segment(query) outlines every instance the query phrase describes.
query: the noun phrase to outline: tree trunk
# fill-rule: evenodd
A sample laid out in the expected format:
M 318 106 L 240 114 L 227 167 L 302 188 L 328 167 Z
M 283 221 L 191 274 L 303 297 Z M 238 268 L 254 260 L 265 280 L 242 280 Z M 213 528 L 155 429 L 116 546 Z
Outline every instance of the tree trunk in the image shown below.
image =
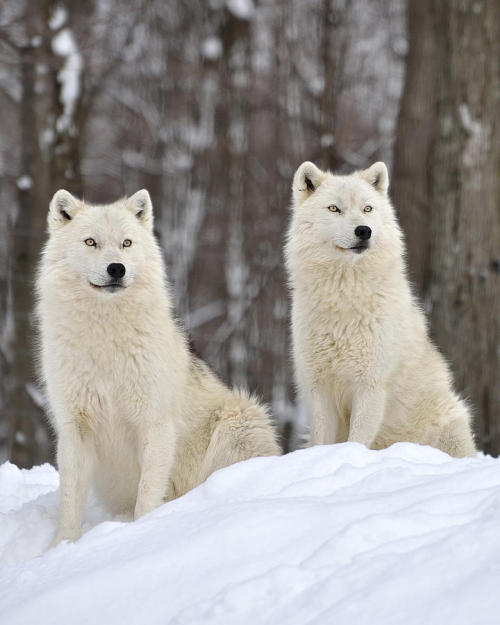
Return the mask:
M 321 8 L 321 18 L 320 60 L 323 77 L 323 83 L 319 106 L 319 136 L 321 148 L 321 167 L 335 171 L 341 163 L 337 157 L 335 145 L 335 133 L 336 129 L 335 118 L 336 110 L 335 106 L 336 94 L 335 86 L 337 69 L 334 47 L 336 23 L 338 19 L 338 14 L 332 5 L 332 0 L 323 0 Z
M 432 327 L 436 340 L 452 363 L 458 388 L 470 398 L 476 418 L 479 446 L 487 452 L 497 455 L 500 451 L 500 128 L 499 121 L 500 99 L 500 4 L 495 0 L 441 0 L 435 3 L 435 24 L 437 37 L 437 129 L 431 174 L 430 275 L 428 290 L 431 306 Z
M 72 78 L 79 87 L 81 77 L 74 67 L 66 67 L 66 75 L 60 71 L 68 61 L 69 54 L 79 55 L 71 30 L 71 19 L 60 27 L 66 30 L 66 41 L 60 52 L 52 46 L 57 33 L 50 28 L 50 18 L 61 4 L 52 0 L 45 0 L 36 4 L 36 9 L 26 13 L 25 34 L 26 43 L 18 48 L 20 69 L 21 97 L 19 112 L 20 134 L 20 175 L 18 179 L 18 210 L 12 232 L 12 257 L 9 278 L 12 293 L 14 330 L 11 344 L 12 364 L 7 384 L 7 409 L 11 426 L 10 455 L 13 462 L 24 468 L 45 460 L 50 456 L 48 424 L 38 398 L 34 362 L 35 330 L 32 323 L 34 303 L 33 288 L 36 267 L 45 233 L 45 224 L 50 196 L 59 187 L 69 186 L 72 192 L 78 195 L 83 193 L 80 165 L 80 142 L 85 126 L 85 114 L 81 88 L 73 88 L 70 94 L 72 106 L 68 107 L 68 94 L 64 90 L 69 70 L 73 72 Z M 48 130 L 53 139 L 42 155 L 40 139 Z M 36 73 L 37 66 L 46 68 L 43 77 Z M 68 4 L 68 17 L 73 7 Z
M 20 50 L 21 95 L 20 116 L 21 138 L 21 175 L 18 180 L 18 212 L 13 230 L 13 252 L 10 276 L 13 301 L 14 333 L 12 344 L 12 365 L 8 391 L 7 409 L 12 425 L 11 460 L 19 466 L 28 467 L 46 457 L 46 451 L 37 433 L 43 434 L 41 423 L 42 414 L 29 391 L 34 378 L 33 355 L 34 334 L 32 325 L 33 297 L 32 287 L 35 264 L 38 253 L 41 234 L 36 232 L 36 166 L 38 159 L 36 116 L 35 73 L 35 48 L 28 42 Z
M 78 18 L 81 18 L 81 6 L 76 3 L 45 0 L 44 11 L 44 22 L 48 23 L 51 15 L 60 7 L 67 11 L 67 19 L 60 34 L 46 33 L 45 45 L 49 71 L 47 90 L 51 97 L 49 116 L 51 123 L 46 124 L 52 132 L 53 138 L 49 159 L 50 197 L 58 188 L 68 188 L 74 195 L 81 197 L 84 191 L 81 170 L 81 144 L 87 118 L 87 112 L 84 102 L 84 73 L 81 65 L 82 59 L 73 30 Z M 58 41 L 59 36 L 65 36 L 65 42 L 62 48 Z M 89 2 L 86 9 L 90 14 L 93 9 L 93 3 Z
M 407 26 L 409 46 L 406 62 L 405 82 L 397 125 L 394 152 L 394 160 L 391 187 L 391 196 L 398 211 L 400 220 L 406 239 L 410 277 L 417 287 L 419 294 L 423 291 L 429 252 L 428 244 L 430 208 L 429 202 L 430 180 L 429 162 L 435 128 L 436 108 L 435 82 L 436 76 L 436 44 L 433 22 L 432 10 L 433 0 L 422 0 L 415 2 L 409 0 L 407 6 Z

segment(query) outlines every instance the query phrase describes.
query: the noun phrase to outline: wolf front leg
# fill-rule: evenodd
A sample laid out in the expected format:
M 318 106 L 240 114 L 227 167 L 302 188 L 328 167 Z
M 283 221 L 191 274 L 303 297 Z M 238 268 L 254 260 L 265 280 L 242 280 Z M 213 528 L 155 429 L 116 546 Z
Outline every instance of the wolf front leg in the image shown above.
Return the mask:
M 90 434 L 81 432 L 77 422 L 65 422 L 58 432 L 57 451 L 57 463 L 60 474 L 60 504 L 59 527 L 51 546 L 54 546 L 63 540 L 76 541 L 81 535 L 81 525 L 84 506 L 88 495 L 94 458 L 94 448 Z
M 152 511 L 163 503 L 169 486 L 169 480 L 174 460 L 176 439 L 174 427 L 167 422 L 156 422 L 147 427 L 142 437 L 141 462 L 141 472 L 134 514 L 134 520 Z
M 314 391 L 309 399 L 308 404 L 310 417 L 311 445 L 323 445 L 346 441 L 347 433 L 332 400 L 328 397 L 326 392 Z
M 370 449 L 374 442 L 382 424 L 384 417 L 386 402 L 385 392 L 382 382 L 380 385 L 362 386 L 356 390 L 353 398 L 348 441 L 357 442 L 361 443 Z

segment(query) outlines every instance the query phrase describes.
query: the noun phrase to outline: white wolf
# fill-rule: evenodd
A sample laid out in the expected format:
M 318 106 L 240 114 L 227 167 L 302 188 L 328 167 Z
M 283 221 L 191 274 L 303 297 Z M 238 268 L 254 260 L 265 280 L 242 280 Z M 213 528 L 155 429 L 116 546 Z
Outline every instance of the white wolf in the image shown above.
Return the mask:
M 435 446 L 454 456 L 474 455 L 475 449 L 467 407 L 452 390 L 451 377 L 447 365 L 429 338 L 423 313 L 412 294 L 407 277 L 402 236 L 388 194 L 388 173 L 384 163 L 378 162 L 366 170 L 343 176 L 321 171 L 312 162 L 305 162 L 296 171 L 293 181 L 293 212 L 286 245 L 286 256 L 293 301 L 292 320 L 293 350 L 298 388 L 306 403 L 311 421 L 311 442 L 316 445 L 354 440 L 374 449 L 384 448 L 397 441 L 408 441 Z
M 204 364 L 190 353 L 185 334 L 174 320 L 161 254 L 154 237 L 152 207 L 148 192 L 143 190 L 128 198 L 107 206 L 88 206 L 64 190 L 59 190 L 51 201 L 48 218 L 49 238 L 43 252 L 37 283 L 37 315 L 40 327 L 42 376 L 48 395 L 53 425 L 57 435 L 57 458 L 61 479 L 60 525 L 54 543 L 64 539 L 75 540 L 81 535 L 81 517 L 90 484 L 112 512 L 131 511 L 136 519 L 169 499 L 179 496 L 206 479 L 215 470 L 249 457 L 280 454 L 267 410 L 244 392 L 229 390 Z

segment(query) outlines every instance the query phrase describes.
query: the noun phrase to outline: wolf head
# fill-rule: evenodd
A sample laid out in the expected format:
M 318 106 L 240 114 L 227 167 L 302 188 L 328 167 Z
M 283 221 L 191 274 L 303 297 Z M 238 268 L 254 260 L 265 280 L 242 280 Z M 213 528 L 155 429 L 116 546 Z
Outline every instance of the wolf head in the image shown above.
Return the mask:
M 296 244 L 309 249 L 318 259 L 352 264 L 385 254 L 401 255 L 401 233 L 387 193 L 389 184 L 388 172 L 384 163 L 378 162 L 365 170 L 355 172 L 349 175 L 336 175 L 322 171 L 311 162 L 304 162 L 295 173 L 293 181 L 293 204 L 294 212 L 290 236 L 300 240 Z
M 50 203 L 48 218 L 49 239 L 45 252 L 51 259 L 51 267 L 55 268 L 59 282 L 92 292 L 100 296 L 107 297 L 124 292 L 143 278 L 149 264 L 155 261 L 157 247 L 153 234 L 153 215 L 151 199 L 146 189 L 139 191 L 130 197 L 108 205 L 89 205 L 71 195 L 67 190 L 58 190 Z

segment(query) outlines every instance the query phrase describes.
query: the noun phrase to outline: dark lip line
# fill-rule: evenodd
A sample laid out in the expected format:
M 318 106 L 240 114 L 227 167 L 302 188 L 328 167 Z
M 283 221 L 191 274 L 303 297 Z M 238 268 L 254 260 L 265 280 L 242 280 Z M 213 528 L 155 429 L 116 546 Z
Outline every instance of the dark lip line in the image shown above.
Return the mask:
M 371 247 L 367 244 L 359 244 L 359 245 L 351 247 L 345 248 L 339 246 L 335 246 L 339 249 L 344 251 L 349 250 L 366 250 L 370 248 Z
M 117 287 L 121 288 L 125 288 L 123 284 L 117 283 L 113 283 L 102 285 L 97 285 L 89 281 L 89 283 L 92 287 L 101 289 L 102 288 Z

